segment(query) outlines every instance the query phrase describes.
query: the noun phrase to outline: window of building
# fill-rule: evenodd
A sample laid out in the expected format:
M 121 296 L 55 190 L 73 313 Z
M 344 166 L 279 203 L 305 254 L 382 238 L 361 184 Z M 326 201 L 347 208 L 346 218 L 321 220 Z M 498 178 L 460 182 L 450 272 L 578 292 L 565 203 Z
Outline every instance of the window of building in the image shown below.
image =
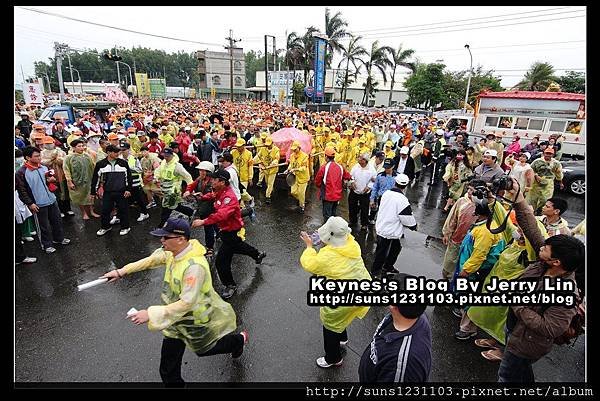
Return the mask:
M 500 128 L 511 128 L 513 123 L 514 118 L 512 117 L 500 117 L 500 120 L 498 126 Z
M 523 129 L 521 130 L 527 129 L 529 121 L 529 118 L 522 117 L 518 117 L 515 124 L 514 129 Z
M 220 76 L 216 75 L 212 77 L 212 81 L 213 85 L 221 85 L 221 80 Z
M 495 127 L 498 125 L 498 121 L 499 117 L 487 117 L 485 121 L 485 126 L 490 126 Z
M 241 71 L 242 67 L 242 65 L 240 61 L 235 61 L 234 64 L 234 69 L 237 71 Z
M 551 122 L 551 123 L 548 131 L 551 132 L 561 132 L 561 133 L 565 131 L 566 123 L 568 122 L 564 121 L 561 121 L 555 120 Z
M 199 59 L 198 62 L 198 67 L 200 68 L 204 68 L 206 66 L 205 59 Z
M 199 74 L 199 80 L 200 82 L 204 82 L 206 79 L 206 75 L 204 74 Z
M 242 78 L 240 77 L 235 77 L 234 82 L 235 80 L 235 86 L 242 86 Z
M 581 130 L 583 122 L 579 121 L 569 121 L 566 128 L 565 132 L 571 134 L 579 134 Z
M 542 130 L 544 125 L 545 120 L 543 119 L 530 119 L 528 129 L 533 130 Z

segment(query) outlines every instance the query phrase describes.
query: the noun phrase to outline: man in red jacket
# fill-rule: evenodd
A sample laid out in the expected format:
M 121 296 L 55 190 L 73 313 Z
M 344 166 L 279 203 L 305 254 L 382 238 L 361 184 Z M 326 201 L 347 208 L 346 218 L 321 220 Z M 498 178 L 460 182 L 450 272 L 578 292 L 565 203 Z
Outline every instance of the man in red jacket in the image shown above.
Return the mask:
M 343 180 L 352 180 L 351 175 L 339 164 L 335 160 L 335 151 L 332 147 L 325 148 L 325 155 L 327 160 L 325 164 L 321 166 L 315 178 L 315 184 L 320 190 L 320 197 L 323 202 L 323 214 L 325 223 L 330 216 L 336 216 L 338 202 L 342 198 L 343 184 Z
M 223 299 L 231 298 L 237 289 L 231 270 L 231 262 L 234 254 L 240 254 L 247 255 L 253 258 L 257 264 L 261 264 L 267 253 L 261 252 L 244 241 L 240 236 L 240 231 L 244 225 L 241 215 L 241 210 L 236 196 L 229 184 L 230 174 L 226 170 L 220 169 L 211 175 L 213 192 L 202 196 L 201 200 L 214 200 L 214 212 L 205 219 L 197 219 L 192 222 L 192 227 L 215 224 L 219 227 L 222 242 L 216 257 L 216 267 L 221 283 L 227 287 L 221 295 Z

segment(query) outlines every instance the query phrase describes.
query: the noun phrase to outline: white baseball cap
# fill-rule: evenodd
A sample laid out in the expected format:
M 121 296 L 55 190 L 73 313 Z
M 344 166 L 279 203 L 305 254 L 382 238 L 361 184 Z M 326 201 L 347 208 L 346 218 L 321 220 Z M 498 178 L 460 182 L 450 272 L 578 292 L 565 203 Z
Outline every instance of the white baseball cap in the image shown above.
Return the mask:
M 399 174 L 395 176 L 395 180 L 396 184 L 404 186 L 404 185 L 408 185 L 409 181 L 410 183 L 410 179 L 407 175 L 403 174 Z
M 497 151 L 493 149 L 489 149 L 484 152 L 484 156 L 498 157 L 497 156 Z
M 409 152 L 409 147 L 405 146 L 403 146 L 400 150 L 400 154 L 408 154 Z

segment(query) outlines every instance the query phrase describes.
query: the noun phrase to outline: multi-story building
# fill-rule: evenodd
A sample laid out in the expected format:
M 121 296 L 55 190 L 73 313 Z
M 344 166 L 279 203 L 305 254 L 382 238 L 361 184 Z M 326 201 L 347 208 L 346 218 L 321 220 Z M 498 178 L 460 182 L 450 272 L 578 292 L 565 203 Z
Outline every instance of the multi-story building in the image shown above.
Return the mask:
M 198 60 L 198 71 L 200 79 L 200 97 L 204 98 L 209 97 L 213 94 L 218 99 L 228 99 L 230 95 L 231 81 L 230 79 L 231 75 L 230 55 L 229 51 L 225 52 L 199 51 L 195 53 Z M 245 70 L 245 60 L 242 48 L 232 48 L 233 66 L 233 89 L 234 99 L 241 99 L 247 97 Z

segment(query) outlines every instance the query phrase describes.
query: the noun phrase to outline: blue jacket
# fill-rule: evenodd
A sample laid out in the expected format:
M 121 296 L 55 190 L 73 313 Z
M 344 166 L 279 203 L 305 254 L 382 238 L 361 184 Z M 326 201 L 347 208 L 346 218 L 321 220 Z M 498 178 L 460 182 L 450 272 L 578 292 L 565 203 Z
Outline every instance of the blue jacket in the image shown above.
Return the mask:
M 393 171 L 391 176 L 387 176 L 385 171 L 378 174 L 370 195 L 370 200 L 373 201 L 378 198 L 382 196 L 384 192 L 394 187 L 395 183 L 395 177 L 397 172 Z
M 45 173 L 49 170 L 47 167 L 42 165 L 41 167 L 35 170 L 28 170 L 24 164 L 15 174 L 15 186 L 19 194 L 19 198 L 27 205 L 35 204 L 40 207 L 48 206 L 52 204 L 56 201 L 56 197 L 48 188 L 46 181 Z

